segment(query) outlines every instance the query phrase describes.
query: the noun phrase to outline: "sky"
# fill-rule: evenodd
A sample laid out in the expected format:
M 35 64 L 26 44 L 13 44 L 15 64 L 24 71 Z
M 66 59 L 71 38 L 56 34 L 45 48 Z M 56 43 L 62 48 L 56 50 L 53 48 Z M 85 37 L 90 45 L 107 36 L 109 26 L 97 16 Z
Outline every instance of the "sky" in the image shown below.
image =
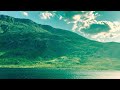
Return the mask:
M 55 28 L 58 28 L 71 31 L 76 33 L 89 39 L 94 40 L 101 42 L 120 42 L 120 11 L 0 11 L 0 15 L 8 15 L 17 18 L 25 18 L 30 19 L 37 23 L 45 25 L 49 25 Z

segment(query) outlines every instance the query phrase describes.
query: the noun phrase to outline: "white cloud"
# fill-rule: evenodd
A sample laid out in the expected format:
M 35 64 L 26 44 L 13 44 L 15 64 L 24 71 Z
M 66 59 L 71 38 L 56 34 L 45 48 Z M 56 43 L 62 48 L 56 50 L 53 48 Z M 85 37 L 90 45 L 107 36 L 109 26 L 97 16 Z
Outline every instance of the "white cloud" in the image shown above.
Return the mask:
M 75 32 L 75 31 L 78 27 L 76 23 L 75 23 L 72 28 L 73 32 Z
M 60 15 L 59 20 L 62 20 L 64 18 L 61 16 Z
M 74 15 L 73 18 L 75 21 L 79 21 L 81 17 L 80 15 Z
M 64 20 L 68 25 L 68 23 L 72 23 L 73 25 L 72 31 L 73 30 L 74 31 L 79 30 L 77 31 L 82 32 L 80 30 L 84 28 L 87 28 L 92 24 L 96 22 L 96 17 L 99 15 L 96 13 L 94 14 L 95 11 L 81 11 L 82 13 L 74 15 L 73 14 L 72 20 L 69 20 L 69 17 L 66 21 L 66 19 Z
M 71 10 L 69 16 L 68 13 L 70 12 L 61 11 L 62 12 L 57 11 L 45 11 L 41 13 L 40 16 L 41 19 L 46 19 L 44 20 L 49 19 L 51 19 L 51 17 L 55 17 L 59 19 L 60 20 L 62 20 L 66 22 L 66 24 L 70 24 L 71 22 L 71 26 L 73 24 L 72 30 L 74 31 L 78 31 L 76 30 L 80 31 L 81 29 L 89 27 L 89 26 L 95 22 L 97 21 L 95 20 L 98 15 L 98 14 L 94 12 L 96 11 L 75 11 L 77 12 L 73 11 L 72 12 Z M 69 17 L 70 14 L 71 16 L 72 18 Z M 60 13 L 63 12 L 65 14 Z M 73 17 L 72 14 L 71 13 L 73 13 Z
M 24 17 L 25 16 L 28 16 L 28 13 L 27 12 L 23 12 Z
M 112 41 L 116 42 L 120 42 L 120 38 L 119 40 L 120 36 L 120 22 L 116 22 L 115 20 L 115 22 L 105 21 L 98 21 L 97 23 L 101 24 L 105 23 L 105 24 L 109 25 L 110 29 L 108 32 L 104 32 L 98 33 L 95 35 L 91 35 L 91 39 L 96 40 L 102 42 L 114 42 Z
M 51 19 L 51 17 L 54 17 L 54 14 L 48 11 L 44 11 L 46 12 L 42 12 L 40 15 L 40 18 L 43 19 L 47 20 L 45 19 Z

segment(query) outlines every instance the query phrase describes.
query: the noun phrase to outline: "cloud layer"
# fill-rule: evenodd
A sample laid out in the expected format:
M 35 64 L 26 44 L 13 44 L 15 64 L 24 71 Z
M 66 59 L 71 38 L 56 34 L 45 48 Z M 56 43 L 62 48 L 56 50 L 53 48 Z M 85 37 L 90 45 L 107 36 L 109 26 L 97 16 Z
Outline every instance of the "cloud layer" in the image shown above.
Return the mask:
M 68 24 L 72 25 L 71 31 L 72 29 L 72 31 L 77 33 L 81 35 L 91 39 L 94 40 L 102 42 L 112 42 L 110 41 L 120 42 L 120 40 L 117 38 L 120 38 L 120 22 L 116 21 L 110 22 L 112 21 L 105 21 L 101 20 L 101 22 L 99 19 L 99 22 L 96 18 L 100 16 L 100 14 L 94 11 L 45 11 L 41 13 L 40 16 L 41 19 L 50 19 L 54 17 L 57 17 L 59 21 L 60 20 L 64 20 L 62 21 L 66 22 L 66 26 Z

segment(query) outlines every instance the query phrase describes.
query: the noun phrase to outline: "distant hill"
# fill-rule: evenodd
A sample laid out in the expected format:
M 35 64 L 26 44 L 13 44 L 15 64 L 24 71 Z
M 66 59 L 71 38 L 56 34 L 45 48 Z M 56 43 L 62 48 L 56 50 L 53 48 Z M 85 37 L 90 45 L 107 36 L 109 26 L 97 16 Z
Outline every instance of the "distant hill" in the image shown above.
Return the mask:
M 0 15 L 0 60 L 1 60 L 0 64 L 2 68 L 5 65 L 25 65 L 29 64 L 33 65 L 34 63 L 37 67 L 41 67 L 42 63 L 44 68 L 44 66 L 51 67 L 48 65 L 54 65 L 54 67 L 78 67 L 85 66 L 86 63 L 90 67 L 95 64 L 97 65 L 96 69 L 98 65 L 102 65 L 106 64 L 103 69 L 106 67 L 108 68 L 108 67 L 111 63 L 113 64 L 120 61 L 120 54 L 119 56 L 120 50 L 120 43 L 111 42 L 107 43 L 102 43 L 95 41 L 90 40 L 75 33 L 65 30 L 57 29 L 47 25 L 41 25 L 34 22 L 28 19 L 23 19 L 15 18 L 8 16 L 4 15 Z M 114 67 L 118 69 L 118 65 Z M 39 64 L 35 64 L 39 62 Z M 104 62 L 103 64 L 100 62 Z M 96 63 L 100 63 L 101 64 L 98 64 Z

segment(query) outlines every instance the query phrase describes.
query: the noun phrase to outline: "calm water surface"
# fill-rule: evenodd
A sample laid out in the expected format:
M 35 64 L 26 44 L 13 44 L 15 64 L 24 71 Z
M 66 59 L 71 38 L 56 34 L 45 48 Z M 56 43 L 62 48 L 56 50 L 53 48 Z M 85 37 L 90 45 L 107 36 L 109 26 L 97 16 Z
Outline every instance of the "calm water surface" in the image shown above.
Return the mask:
M 16 68 L 12 69 L 8 68 L 1 68 L 0 71 L 0 79 L 120 79 L 120 71 L 83 71 L 76 69 L 71 70 L 73 69 L 47 69 L 31 68 L 33 69 L 27 68 L 23 69 L 21 68 Z

